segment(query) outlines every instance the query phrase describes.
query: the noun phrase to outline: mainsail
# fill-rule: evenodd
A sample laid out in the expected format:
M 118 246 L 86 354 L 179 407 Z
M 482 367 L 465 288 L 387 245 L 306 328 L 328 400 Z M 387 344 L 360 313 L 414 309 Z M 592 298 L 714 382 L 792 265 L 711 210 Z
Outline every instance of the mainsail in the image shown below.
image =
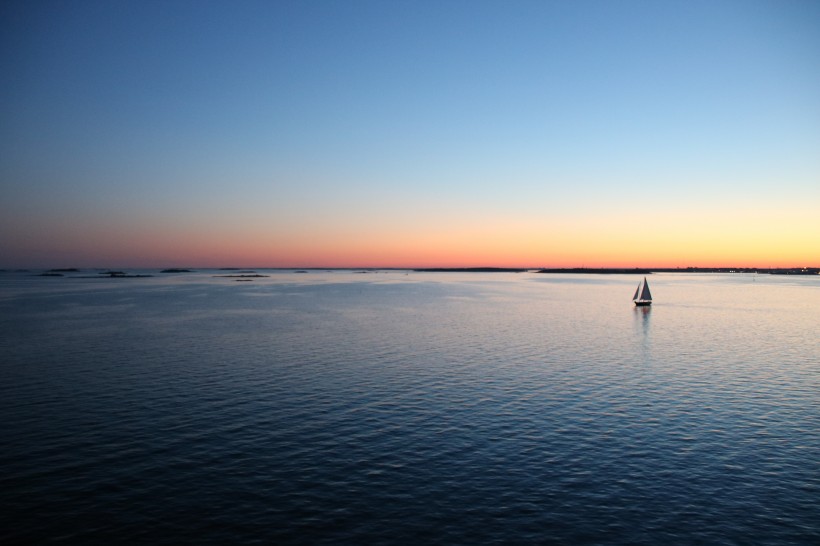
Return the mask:
M 643 287 L 640 297 L 641 300 L 652 300 L 652 297 L 647 283 L 646 278 L 644 278 Z
M 651 293 L 649 289 L 648 284 L 645 276 L 642 282 L 641 281 L 636 289 L 632 299 L 638 305 L 648 305 L 651 303 L 652 297 Z

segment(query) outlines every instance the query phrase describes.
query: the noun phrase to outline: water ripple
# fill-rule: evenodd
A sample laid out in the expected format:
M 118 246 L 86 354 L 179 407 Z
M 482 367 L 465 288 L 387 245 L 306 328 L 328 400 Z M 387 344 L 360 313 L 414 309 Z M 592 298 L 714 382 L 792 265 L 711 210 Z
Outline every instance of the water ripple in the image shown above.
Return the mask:
M 746 296 L 727 280 L 724 301 L 705 304 L 697 281 L 659 276 L 655 291 L 669 302 L 639 316 L 615 297 L 630 283 L 617 277 L 590 284 L 529 282 L 527 277 L 469 277 L 469 283 L 432 275 L 430 282 L 391 277 L 388 282 L 343 281 L 329 274 L 305 284 L 272 280 L 251 287 L 220 284 L 209 278 L 183 285 L 123 285 L 119 288 L 7 292 L 0 302 L 0 416 L 5 427 L 0 479 L 4 543 L 80 542 L 342 544 L 655 544 L 659 542 L 719 544 L 815 544 L 820 542 L 820 406 L 820 347 L 812 327 L 819 291 L 797 285 L 758 286 Z M 791 297 L 804 303 L 792 309 L 781 303 Z

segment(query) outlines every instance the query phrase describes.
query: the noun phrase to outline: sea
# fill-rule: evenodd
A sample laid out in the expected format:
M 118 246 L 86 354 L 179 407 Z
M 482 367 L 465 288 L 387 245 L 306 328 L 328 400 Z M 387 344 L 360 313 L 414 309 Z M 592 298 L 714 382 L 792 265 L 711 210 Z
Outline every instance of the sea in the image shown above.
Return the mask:
M 152 277 L 107 276 L 88 270 L 45 278 L 24 270 L 0 272 L 0 544 L 39 544 L 514 545 L 815 545 L 820 544 L 820 277 L 755 274 L 658 273 L 647 276 L 655 303 L 638 309 L 630 301 L 642 275 L 439 272 L 376 270 L 135 271 Z

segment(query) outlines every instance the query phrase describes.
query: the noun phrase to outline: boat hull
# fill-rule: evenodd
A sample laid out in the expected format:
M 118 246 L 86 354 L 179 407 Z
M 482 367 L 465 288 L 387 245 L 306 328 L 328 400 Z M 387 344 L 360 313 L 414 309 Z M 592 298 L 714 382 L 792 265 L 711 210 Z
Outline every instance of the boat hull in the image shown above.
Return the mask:
M 634 301 L 635 305 L 640 307 L 645 306 L 649 306 L 653 303 L 650 301 Z

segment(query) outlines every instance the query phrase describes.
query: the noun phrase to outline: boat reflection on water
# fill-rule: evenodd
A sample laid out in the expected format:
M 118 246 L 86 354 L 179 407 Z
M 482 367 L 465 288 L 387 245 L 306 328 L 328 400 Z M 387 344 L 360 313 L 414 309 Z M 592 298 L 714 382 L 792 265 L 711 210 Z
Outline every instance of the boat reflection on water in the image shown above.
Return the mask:
M 652 307 L 647 305 L 648 306 L 633 306 L 633 313 L 635 318 L 636 324 L 640 324 L 644 334 L 647 334 L 649 329 L 651 312 L 652 312 Z

